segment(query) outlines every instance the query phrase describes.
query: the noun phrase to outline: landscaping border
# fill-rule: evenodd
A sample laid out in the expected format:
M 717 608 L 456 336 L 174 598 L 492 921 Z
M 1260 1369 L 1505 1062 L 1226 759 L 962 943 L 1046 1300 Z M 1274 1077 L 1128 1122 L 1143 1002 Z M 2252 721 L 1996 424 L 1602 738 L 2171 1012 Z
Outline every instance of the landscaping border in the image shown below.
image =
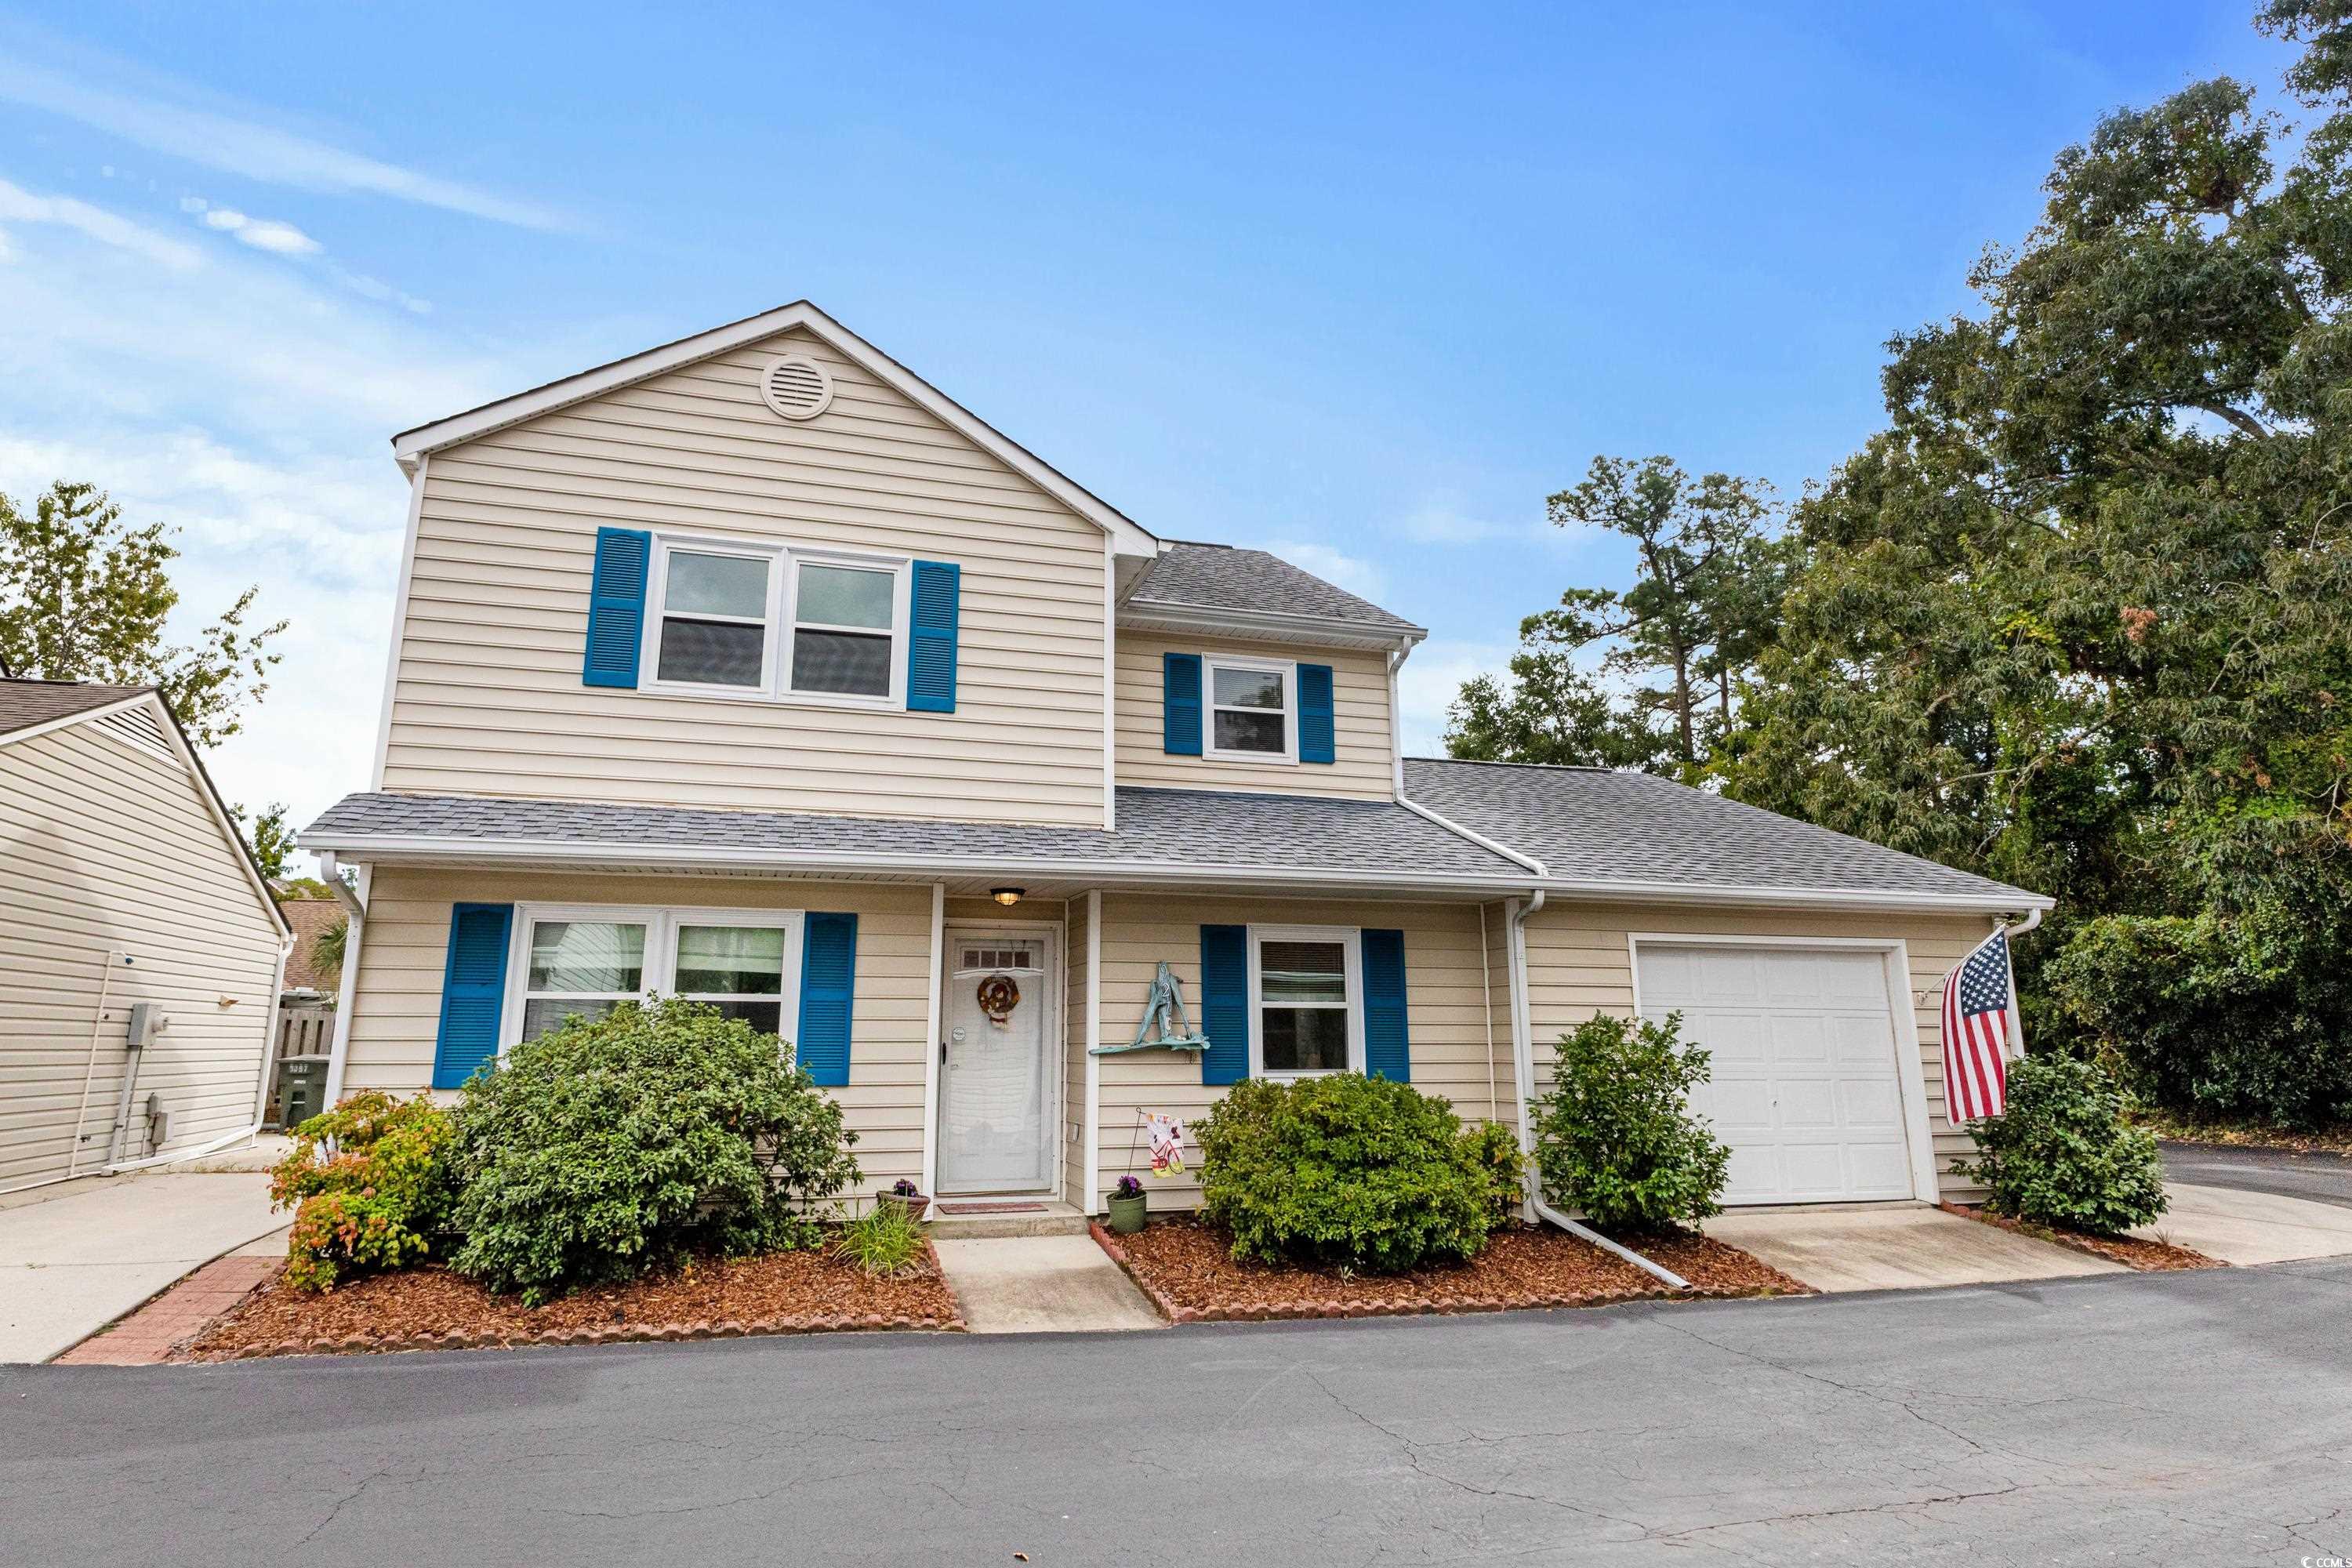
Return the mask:
M 830 1332 L 893 1331 L 966 1332 L 969 1329 L 958 1305 L 947 1316 L 874 1313 L 789 1314 L 756 1319 L 698 1319 L 656 1323 L 627 1323 L 536 1331 L 478 1331 L 457 1330 L 390 1338 L 362 1333 L 245 1343 L 225 1353 L 196 1356 L 188 1348 L 227 1311 L 217 1312 L 190 1330 L 173 1347 L 170 1359 L 175 1364 L 210 1364 L 280 1356 L 408 1352 L 412 1352 L 667 1342 Z M 934 1270 L 940 1270 L 938 1257 L 927 1237 L 924 1248 Z
M 1118 1237 L 1100 1222 L 1089 1218 L 1089 1231 L 1097 1242 L 1171 1324 L 1463 1314 L 1609 1306 L 1631 1301 L 1727 1300 L 1785 1294 L 1773 1291 L 1677 1291 L 1664 1287 L 1507 1299 L 1490 1296 L 1416 1294 L 1357 1300 L 1298 1299 L 1233 1308 L 1197 1308 L 1178 1303 L 1159 1288 L 1136 1265 Z

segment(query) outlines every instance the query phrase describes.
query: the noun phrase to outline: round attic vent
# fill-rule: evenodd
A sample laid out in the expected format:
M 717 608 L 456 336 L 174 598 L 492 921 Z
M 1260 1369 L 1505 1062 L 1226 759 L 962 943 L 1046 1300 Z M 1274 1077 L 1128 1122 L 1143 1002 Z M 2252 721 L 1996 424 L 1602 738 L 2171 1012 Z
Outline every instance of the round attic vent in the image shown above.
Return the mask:
M 787 355 L 772 361 L 763 373 L 761 386 L 764 401 L 779 416 L 789 420 L 804 421 L 817 417 L 830 406 L 835 387 L 829 373 L 814 361 L 799 355 Z

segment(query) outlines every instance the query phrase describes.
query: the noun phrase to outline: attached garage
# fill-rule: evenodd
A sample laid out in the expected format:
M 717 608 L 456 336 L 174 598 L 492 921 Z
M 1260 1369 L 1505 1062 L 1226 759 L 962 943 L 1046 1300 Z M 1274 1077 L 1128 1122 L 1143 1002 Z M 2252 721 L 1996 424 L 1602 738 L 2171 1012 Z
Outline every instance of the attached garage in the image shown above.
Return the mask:
M 1732 1151 L 1726 1205 L 1934 1199 L 1937 1178 L 1926 1120 L 1920 1055 L 1909 1009 L 1894 1005 L 1908 985 L 1900 944 L 1863 941 L 1636 937 L 1633 943 L 1637 1010 L 1648 1019 L 1681 1015 L 1684 1037 L 1712 1053 L 1712 1080 L 1694 1093 L 1695 1103 Z

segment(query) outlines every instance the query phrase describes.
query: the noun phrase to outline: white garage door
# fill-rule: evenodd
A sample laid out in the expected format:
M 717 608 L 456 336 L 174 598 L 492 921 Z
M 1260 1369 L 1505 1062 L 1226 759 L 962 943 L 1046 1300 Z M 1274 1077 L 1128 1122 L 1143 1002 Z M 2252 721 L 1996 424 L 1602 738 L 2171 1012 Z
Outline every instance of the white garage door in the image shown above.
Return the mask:
M 1908 1198 L 1914 1195 L 1905 1125 L 1904 1099 L 1883 957 L 1878 952 L 1649 944 L 1637 948 L 1642 1013 L 1654 1020 L 1679 1011 L 1685 1037 L 1712 1052 L 1712 1081 L 1694 1091 L 1694 1103 L 1732 1151 L 1726 1205 Z

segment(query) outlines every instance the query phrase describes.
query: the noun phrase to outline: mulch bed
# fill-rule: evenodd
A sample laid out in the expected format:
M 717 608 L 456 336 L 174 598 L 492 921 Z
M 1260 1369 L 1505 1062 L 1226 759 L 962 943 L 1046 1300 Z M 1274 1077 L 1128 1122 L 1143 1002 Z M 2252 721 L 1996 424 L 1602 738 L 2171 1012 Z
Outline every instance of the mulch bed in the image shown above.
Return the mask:
M 2127 1236 L 2104 1237 L 2035 1224 L 1990 1213 L 1979 1207 L 1947 1203 L 1938 1205 L 1955 1215 L 2108 1259 L 2138 1271 L 2168 1271 L 2223 1268 L 2228 1264 L 2185 1247 Z
M 961 1331 L 966 1325 L 929 1247 L 908 1275 L 876 1279 L 828 1249 L 697 1262 L 675 1272 L 588 1290 L 533 1310 L 435 1265 L 363 1278 L 323 1294 L 307 1294 L 274 1280 L 194 1337 L 174 1359 L 217 1362 L 254 1356 L 698 1339 L 829 1331 L 894 1329 Z
M 1334 1269 L 1238 1263 L 1230 1258 L 1224 1234 L 1194 1220 L 1160 1216 L 1135 1236 L 1115 1236 L 1097 1224 L 1095 1237 L 1172 1322 L 1348 1317 L 1589 1306 L 1632 1300 L 1678 1297 L 1652 1276 L 1579 1238 L 1558 1231 L 1517 1226 L 1496 1232 L 1479 1257 L 1464 1265 L 1429 1268 L 1395 1275 L 1343 1277 Z M 1712 1297 L 1810 1293 L 1810 1288 L 1737 1248 L 1697 1234 L 1642 1237 L 1635 1248 L 1692 1283 L 1690 1295 Z

